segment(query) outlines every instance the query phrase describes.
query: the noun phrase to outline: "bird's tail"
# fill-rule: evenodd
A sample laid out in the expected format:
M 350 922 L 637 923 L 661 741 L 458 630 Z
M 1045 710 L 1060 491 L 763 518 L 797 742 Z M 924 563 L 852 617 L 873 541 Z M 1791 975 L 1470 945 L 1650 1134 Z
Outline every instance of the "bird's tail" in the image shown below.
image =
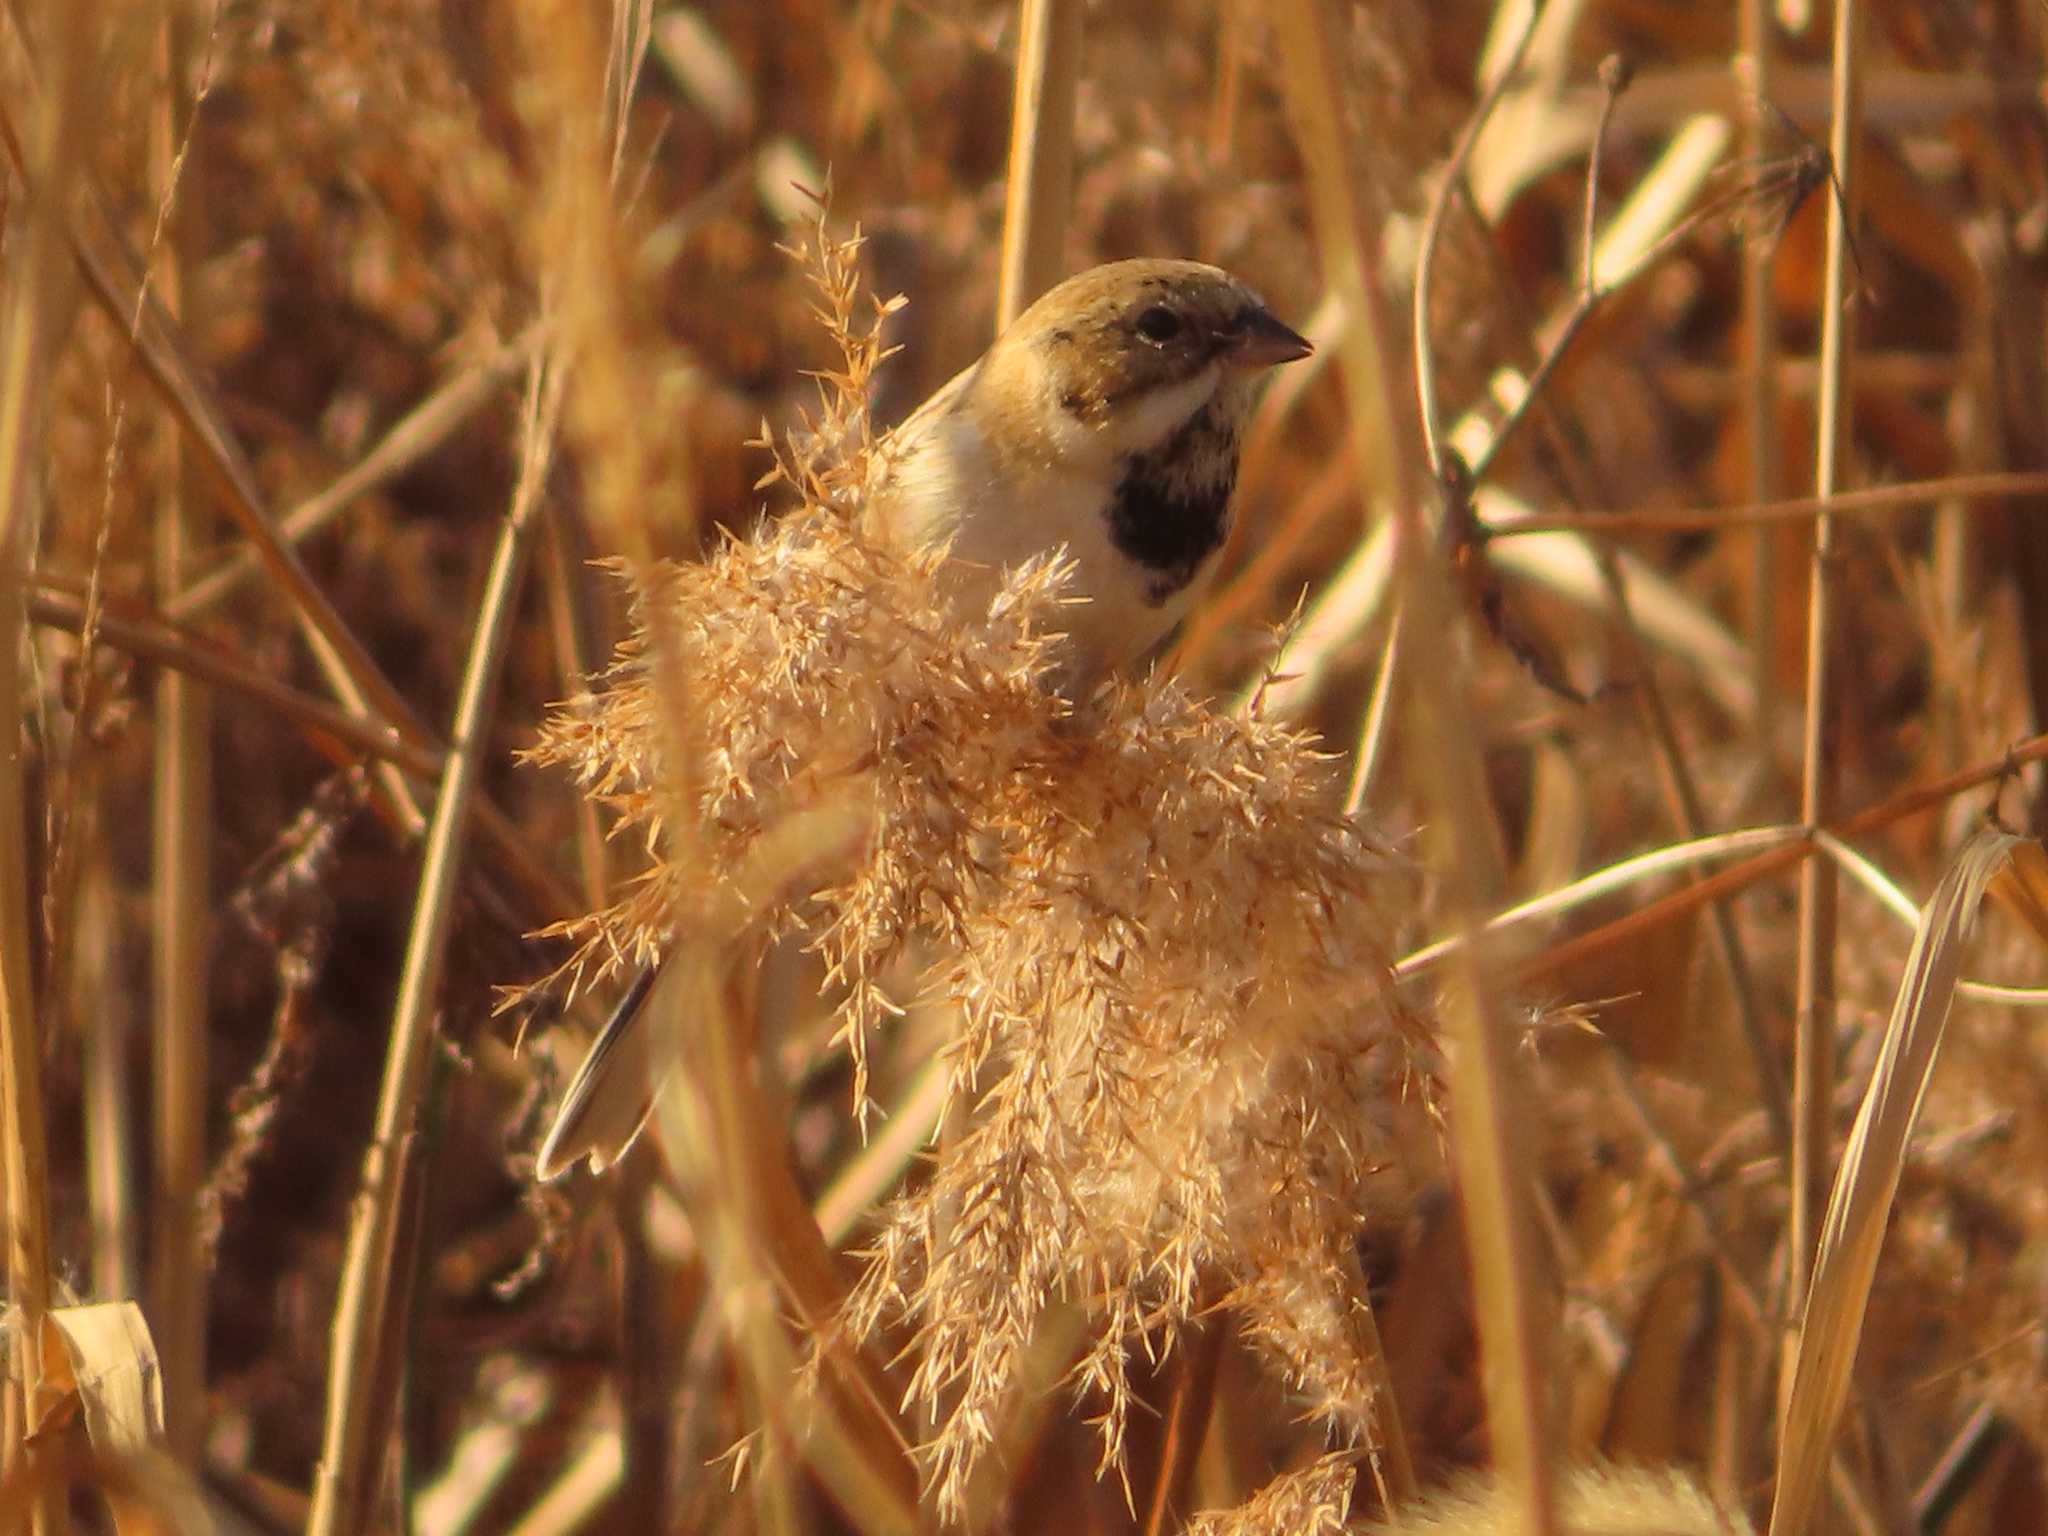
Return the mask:
M 537 1155 L 536 1172 L 541 1180 L 553 1180 L 587 1157 L 593 1173 L 601 1173 L 625 1154 L 644 1127 L 660 1085 L 655 1079 L 648 1001 L 657 981 L 670 969 L 668 956 L 644 966 L 631 982 L 571 1080 L 551 1128 Z

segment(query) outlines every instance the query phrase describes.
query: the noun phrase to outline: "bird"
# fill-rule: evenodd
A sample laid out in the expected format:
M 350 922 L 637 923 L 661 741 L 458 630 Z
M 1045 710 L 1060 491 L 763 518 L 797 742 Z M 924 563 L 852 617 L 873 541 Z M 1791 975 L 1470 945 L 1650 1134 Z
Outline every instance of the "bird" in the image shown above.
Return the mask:
M 1229 532 L 1242 435 L 1268 370 L 1311 355 L 1312 344 L 1281 321 L 1250 286 L 1221 268 L 1190 260 L 1138 258 L 1093 267 L 1054 285 L 1013 320 L 981 357 L 952 377 L 875 446 L 862 499 L 861 525 L 882 546 L 904 553 L 944 552 L 937 569 L 945 608 L 966 623 L 987 610 L 1006 573 L 1035 558 L 1061 552 L 1070 566 L 1063 609 L 1064 647 L 1048 686 L 1079 703 L 1106 674 L 1134 671 L 1168 639 L 1211 580 Z M 644 1124 L 658 1089 L 649 1030 L 638 1026 L 670 954 L 639 969 L 573 1077 L 536 1158 L 537 1177 L 551 1181 L 585 1159 L 599 1173 L 625 1153 Z

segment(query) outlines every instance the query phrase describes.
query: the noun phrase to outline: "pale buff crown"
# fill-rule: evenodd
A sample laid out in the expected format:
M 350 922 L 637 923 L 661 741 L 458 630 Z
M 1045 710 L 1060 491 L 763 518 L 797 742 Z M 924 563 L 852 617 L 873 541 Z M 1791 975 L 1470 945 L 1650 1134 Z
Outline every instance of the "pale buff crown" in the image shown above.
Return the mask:
M 1248 367 L 1228 366 L 1252 343 L 1282 338 L 1281 351 L 1306 346 L 1277 322 L 1253 289 L 1221 269 L 1194 261 L 1142 258 L 1101 265 L 1056 285 L 1018 317 L 987 355 L 972 389 L 973 407 L 996 437 L 1021 453 L 1114 454 L 1151 449 L 1225 388 L 1234 412 L 1249 410 L 1258 367 L 1280 358 L 1259 350 Z
M 1139 259 L 1099 266 L 1059 284 L 1027 309 L 980 360 L 939 391 L 882 445 L 868 489 L 869 527 L 897 548 L 947 547 L 955 561 L 947 582 L 967 612 L 984 605 L 1000 572 L 1062 549 L 1073 563 L 1072 606 L 1063 618 L 1074 650 L 1068 683 L 1081 687 L 1101 670 L 1129 667 L 1149 652 L 1198 598 L 1227 532 L 1241 429 L 1266 368 L 1308 354 L 1309 344 L 1277 320 L 1251 288 L 1222 270 L 1189 260 Z

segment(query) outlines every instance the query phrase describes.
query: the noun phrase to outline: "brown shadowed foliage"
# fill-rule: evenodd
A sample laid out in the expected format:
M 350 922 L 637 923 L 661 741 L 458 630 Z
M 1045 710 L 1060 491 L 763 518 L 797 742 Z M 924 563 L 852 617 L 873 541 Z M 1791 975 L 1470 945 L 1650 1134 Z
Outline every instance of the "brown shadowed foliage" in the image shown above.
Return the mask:
M 2032 2 L 1680 5 L 1314 0 L 240 0 L 20 0 L 0 9 L 0 683 L 21 750 L 0 756 L 0 1192 L 7 1228 L 0 1530 L 587 1532 L 1884 1532 L 1970 1536 L 2048 1528 L 2048 1055 L 2042 1037 L 2048 663 L 2048 13 Z M 1009 573 L 985 613 L 937 604 L 930 563 L 872 547 L 856 520 L 867 460 L 887 430 L 989 343 L 1000 289 L 1132 255 L 1196 257 L 1241 275 L 1318 351 L 1274 376 L 1247 434 L 1219 581 L 1154 670 L 1070 702 L 1054 692 L 1071 574 L 1056 550 Z M 538 1185 L 532 1163 L 569 1069 L 631 972 L 660 953 L 667 1091 L 619 1168 Z

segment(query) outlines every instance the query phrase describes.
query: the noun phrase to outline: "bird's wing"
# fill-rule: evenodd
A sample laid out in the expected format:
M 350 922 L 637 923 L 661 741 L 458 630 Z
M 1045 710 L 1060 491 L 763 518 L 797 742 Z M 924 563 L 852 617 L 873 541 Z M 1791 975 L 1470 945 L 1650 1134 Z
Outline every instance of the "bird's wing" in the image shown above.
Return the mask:
M 866 482 L 870 499 L 886 494 L 898 468 L 906 458 L 913 456 L 931 435 L 934 429 L 957 409 L 981 366 L 979 360 L 957 374 L 929 396 L 906 418 L 886 434 L 876 446 Z
M 653 1025 L 648 1000 L 658 980 L 672 968 L 665 957 L 644 967 L 630 984 L 572 1078 L 552 1126 L 537 1155 L 536 1175 L 545 1182 L 559 1177 L 587 1157 L 593 1173 L 601 1173 L 624 1155 L 643 1129 L 661 1085 L 654 1074 Z

